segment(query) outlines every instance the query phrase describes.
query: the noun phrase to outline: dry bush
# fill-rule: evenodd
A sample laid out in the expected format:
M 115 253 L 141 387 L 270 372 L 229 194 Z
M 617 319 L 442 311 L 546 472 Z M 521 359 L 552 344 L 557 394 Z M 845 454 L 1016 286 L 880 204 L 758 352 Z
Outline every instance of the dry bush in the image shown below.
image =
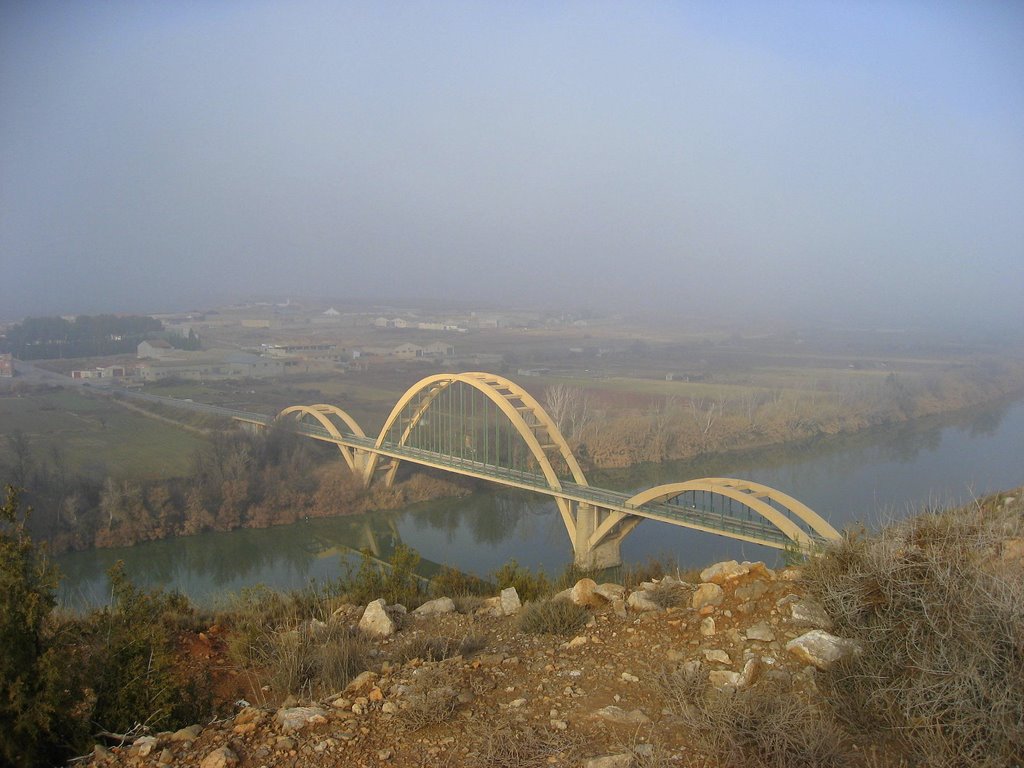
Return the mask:
M 552 634 L 563 635 L 577 632 L 585 626 L 591 615 L 587 609 L 567 599 L 561 598 L 527 604 L 519 615 L 518 624 L 520 631 L 532 634 Z
M 679 582 L 669 582 L 661 581 L 652 589 L 646 590 L 647 596 L 662 609 L 689 605 L 693 594 L 693 589 L 690 585 Z
M 486 641 L 481 636 L 469 634 L 460 639 L 447 637 L 422 635 L 410 638 L 396 651 L 396 660 L 402 663 L 415 658 L 430 662 L 440 661 L 457 656 L 468 656 L 484 647 Z
M 476 764 L 490 768 L 546 768 L 554 761 L 558 764 L 578 764 L 580 757 L 581 737 L 547 727 L 521 723 L 507 719 L 502 722 L 473 723 L 468 732 L 469 748 L 475 756 Z
M 370 642 L 360 633 L 346 626 L 330 625 L 316 629 L 307 624 L 294 629 L 273 634 L 262 657 L 255 659 L 257 668 L 263 670 L 275 692 L 302 695 L 313 698 L 343 690 L 350 680 L 367 667 L 369 660 Z
M 448 721 L 453 717 L 458 705 L 458 698 L 462 680 L 457 670 L 449 665 L 441 664 L 420 667 L 415 671 L 413 681 L 401 702 L 397 717 L 398 721 L 405 730 L 412 732 Z
M 910 761 L 920 760 L 934 766 L 1007 766 L 1024 756 L 1024 582 L 1022 562 L 997 556 L 1003 539 L 1024 534 L 1020 511 L 968 509 L 938 514 L 927 513 L 888 528 L 875 536 L 853 535 L 806 567 L 805 579 L 836 623 L 836 633 L 857 640 L 864 652 L 826 674 L 823 683 L 840 719 L 856 731 L 891 740 Z
M 826 712 L 821 711 L 799 692 L 790 687 L 764 681 L 748 689 L 734 693 L 722 692 L 708 686 L 702 673 L 688 674 L 681 672 L 663 674 L 660 683 L 672 710 L 680 719 L 693 745 L 716 764 L 729 768 L 837 768 L 856 764 L 850 739 Z

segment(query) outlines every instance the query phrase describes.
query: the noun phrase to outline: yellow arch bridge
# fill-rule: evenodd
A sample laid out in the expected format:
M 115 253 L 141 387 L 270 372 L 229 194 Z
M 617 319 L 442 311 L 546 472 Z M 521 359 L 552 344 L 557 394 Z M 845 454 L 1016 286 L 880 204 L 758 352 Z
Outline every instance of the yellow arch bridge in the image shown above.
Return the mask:
M 368 437 L 356 421 L 339 407 L 326 404 L 297 405 L 286 408 L 274 417 L 191 403 L 187 405 L 262 427 L 279 420 L 302 435 L 336 445 L 349 468 L 361 476 L 367 488 L 376 481 L 391 485 L 402 461 L 553 496 L 574 549 L 576 563 L 584 567 L 605 567 L 621 564 L 620 543 L 645 518 L 772 547 L 810 551 L 815 545 L 840 538 L 837 532 L 827 521 L 796 499 L 763 484 L 728 478 L 706 478 L 662 485 L 632 495 L 591 486 L 554 421 L 527 391 L 506 378 L 485 372 L 435 374 L 416 383 L 398 400 L 377 437 Z

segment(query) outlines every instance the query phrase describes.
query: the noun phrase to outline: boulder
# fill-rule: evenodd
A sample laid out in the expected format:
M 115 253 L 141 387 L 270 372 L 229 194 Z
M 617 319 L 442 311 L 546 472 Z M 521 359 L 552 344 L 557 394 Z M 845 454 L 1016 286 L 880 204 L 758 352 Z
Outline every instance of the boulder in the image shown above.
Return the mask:
M 701 636 L 707 637 L 714 636 L 716 632 L 716 626 L 714 618 L 708 616 L 701 620 L 700 629 Z
M 389 637 L 397 632 L 397 624 L 386 609 L 386 603 L 384 599 L 380 598 L 368 604 L 358 625 L 360 630 L 374 636 L 381 637 Z
M 827 670 L 837 662 L 859 652 L 859 648 L 853 641 L 835 636 L 821 630 L 812 630 L 786 643 L 786 650 L 804 663 L 810 664 L 821 670 Z
M 728 665 L 732 663 L 731 657 L 724 651 L 720 649 L 708 649 L 703 652 L 705 659 L 709 662 L 724 664 Z
M 744 585 L 737 588 L 734 593 L 736 599 L 741 601 L 756 600 L 767 592 L 768 588 L 768 584 L 759 579 L 755 579 Z
M 692 606 L 696 611 L 706 606 L 718 606 L 723 602 L 724 596 L 724 591 L 717 583 L 702 583 L 694 592 L 692 598 Z
M 509 587 L 502 590 L 500 594 L 500 604 L 503 615 L 513 615 L 519 611 L 521 607 L 521 602 L 515 587 Z
M 597 585 L 595 581 L 589 578 L 582 578 L 573 587 L 571 591 L 570 598 L 572 602 L 578 605 L 590 608 L 597 608 L 608 600 L 606 598 L 597 592 Z
M 178 730 L 171 735 L 170 740 L 173 742 L 192 741 L 196 739 L 202 730 L 202 726 L 198 724 L 194 724 Z
M 703 570 L 700 575 L 702 582 L 713 583 L 720 585 L 728 583 L 748 574 L 751 570 L 747 563 L 740 564 L 735 560 L 731 560 L 717 563 Z
M 455 605 L 452 599 L 448 597 L 442 597 L 425 602 L 410 613 L 415 616 L 423 616 L 452 613 L 456 610 Z

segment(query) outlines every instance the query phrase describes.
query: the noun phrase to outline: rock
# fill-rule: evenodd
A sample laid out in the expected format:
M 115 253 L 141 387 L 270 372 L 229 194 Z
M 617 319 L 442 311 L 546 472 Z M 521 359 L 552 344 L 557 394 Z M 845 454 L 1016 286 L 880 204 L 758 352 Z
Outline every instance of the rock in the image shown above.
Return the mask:
M 650 720 L 639 708 L 628 712 L 615 705 L 611 705 L 602 708 L 593 713 L 594 718 L 601 719 L 614 724 L 625 725 L 642 725 L 650 722 Z
M 708 681 L 710 685 L 720 690 L 738 689 L 740 686 L 741 674 L 733 671 L 713 670 L 708 674 Z
M 619 753 L 621 754 L 608 755 L 589 759 L 585 764 L 585 768 L 630 768 L 633 764 L 633 755 L 629 753 Z
M 763 595 L 768 589 L 768 584 L 758 579 L 750 582 L 736 589 L 734 593 L 736 599 L 742 601 L 755 600 Z
M 412 611 L 412 615 L 417 616 L 424 616 L 451 613 L 455 612 L 456 608 L 452 599 L 448 597 L 442 597 L 428 601 L 424 603 Z
M 281 736 L 276 739 L 274 749 L 279 751 L 289 751 L 295 748 L 296 744 L 295 740 L 293 738 L 285 736 Z
M 141 736 L 134 741 L 132 746 L 135 753 L 140 757 L 147 757 L 158 745 L 158 739 L 153 736 Z
M 480 615 L 486 615 L 499 617 L 504 615 L 501 605 L 501 599 L 499 595 L 494 597 L 483 599 L 480 607 L 476 613 Z
M 169 748 L 164 748 L 158 757 L 158 763 L 166 765 L 172 763 L 174 759 L 174 756 L 172 752 Z
M 570 641 L 564 646 L 567 650 L 576 648 L 589 642 L 588 636 L 577 636 Z
M 170 738 L 171 742 L 194 741 L 202 730 L 202 726 L 198 724 L 194 724 L 187 727 L 180 729 L 172 734 Z
M 619 618 L 624 619 L 627 617 L 627 607 L 625 601 L 621 598 L 613 598 L 611 602 L 614 614 Z
M 802 568 L 795 566 L 791 566 L 784 569 L 779 575 L 779 579 L 792 582 L 801 580 L 803 572 Z
M 383 703 L 381 709 L 382 713 L 387 714 L 395 714 L 398 710 L 398 706 L 393 702 L 388 701 Z
M 716 627 L 715 620 L 709 616 L 702 619 L 700 626 L 700 632 L 702 636 L 707 637 L 713 636 L 716 632 Z
M 628 607 L 638 612 L 650 612 L 662 610 L 660 606 L 653 600 L 648 592 L 644 590 L 638 590 L 631 593 L 627 599 L 626 604 Z
M 279 709 L 275 717 L 284 733 L 301 730 L 309 725 L 326 722 L 326 710 L 319 707 L 294 707 Z
M 609 601 L 613 601 L 617 599 L 624 600 L 626 595 L 626 590 L 624 586 L 613 583 L 602 583 L 596 587 L 595 592 Z
M 775 640 L 775 635 L 768 623 L 761 621 L 750 626 L 746 631 L 745 636 L 747 640 L 754 640 L 764 642 L 771 642 Z
M 635 683 L 639 682 L 639 678 L 636 676 L 628 672 L 622 672 L 620 676 L 623 681 L 628 682 Z
M 229 748 L 225 746 L 214 750 L 206 755 L 200 764 L 200 768 L 225 768 L 236 765 L 239 761 L 237 755 Z
M 572 602 L 578 605 L 590 608 L 594 608 L 598 607 L 608 600 L 597 592 L 597 584 L 591 579 L 585 578 L 580 580 L 572 587 L 570 598 Z
M 831 629 L 832 625 L 831 619 L 820 604 L 811 598 L 802 598 L 790 604 L 790 618 L 793 624 L 800 626 L 808 626 L 826 630 Z
M 803 662 L 810 664 L 821 670 L 826 670 L 839 661 L 849 657 L 859 652 L 859 648 L 853 641 L 835 636 L 821 630 L 812 630 L 786 643 L 786 650 Z
M 735 580 L 746 575 L 750 572 L 749 564 L 741 564 L 734 560 L 717 563 L 703 570 L 700 575 L 702 582 L 722 585 Z
M 515 587 L 509 587 L 502 590 L 500 594 L 500 605 L 504 616 L 513 615 L 519 611 L 521 607 L 521 602 Z
M 725 664 L 732 664 L 732 659 L 725 651 L 718 649 L 708 649 L 703 652 L 705 659 L 709 662 Z
M 386 610 L 386 603 L 384 599 L 380 598 L 368 604 L 358 625 L 360 630 L 368 634 L 378 637 L 389 637 L 397 631 L 397 626 L 395 622 Z
M 712 583 L 702 583 L 694 592 L 692 598 L 692 607 L 696 610 L 711 606 L 717 606 L 721 604 L 724 598 L 724 591 L 718 584 Z
M 738 685 L 741 688 L 747 688 L 755 682 L 760 675 L 762 665 L 761 660 L 757 657 L 751 657 L 745 661 L 740 677 Z
M 350 681 L 344 690 L 345 694 L 352 694 L 371 687 L 376 684 L 379 677 L 377 673 L 367 670 L 358 675 Z

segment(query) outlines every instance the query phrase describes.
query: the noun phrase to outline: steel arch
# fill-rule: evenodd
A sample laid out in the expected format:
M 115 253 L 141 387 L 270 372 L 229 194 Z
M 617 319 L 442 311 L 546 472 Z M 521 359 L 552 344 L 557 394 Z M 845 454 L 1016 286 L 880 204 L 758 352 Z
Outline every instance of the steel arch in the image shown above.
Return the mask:
M 839 533 L 823 518 L 801 502 L 778 490 L 762 484 L 731 478 L 704 478 L 685 482 L 660 485 L 636 494 L 625 503 L 627 507 L 639 508 L 650 502 L 663 501 L 691 491 L 703 491 L 717 494 L 740 502 L 766 519 L 802 548 L 810 548 L 816 540 L 778 509 L 768 503 L 765 499 L 773 501 L 804 523 L 824 541 L 836 541 L 841 538 Z M 612 524 L 607 531 L 594 531 L 598 540 L 610 531 Z
M 344 437 L 335 423 L 329 418 L 328 414 L 336 416 L 342 420 L 355 436 L 365 437 L 365 433 L 356 421 L 342 409 L 330 404 L 315 404 L 307 406 L 301 405 L 291 406 L 284 409 L 276 416 L 275 420 L 294 414 L 297 421 L 301 421 L 305 416 L 311 416 L 318 421 L 331 436 L 340 439 Z M 357 471 L 357 464 L 355 458 L 354 450 L 337 442 L 336 444 L 351 471 Z
M 456 383 L 462 383 L 475 389 L 491 400 L 502 412 L 522 438 L 539 466 L 550 489 L 557 492 L 562 490 L 562 485 L 552 464 L 534 433 L 534 427 L 528 425 L 521 412 L 509 401 L 518 399 L 546 431 L 568 467 L 576 484 L 587 485 L 586 479 L 575 457 L 551 418 L 534 398 L 520 386 L 502 377 L 482 372 L 468 372 L 453 374 L 438 374 L 424 378 L 409 388 L 396 404 L 384 424 L 375 443 L 375 448 L 380 449 L 393 424 L 397 421 L 404 409 L 418 397 L 424 395 L 422 400 L 400 437 L 399 445 L 404 446 L 411 432 L 441 391 Z M 571 502 L 556 495 L 557 505 L 571 537 L 575 537 L 575 522 L 572 515 Z M 365 482 L 370 484 L 380 455 L 374 452 L 369 456 L 365 472 Z M 393 459 L 388 472 L 388 482 L 392 482 L 399 463 L 399 459 Z

